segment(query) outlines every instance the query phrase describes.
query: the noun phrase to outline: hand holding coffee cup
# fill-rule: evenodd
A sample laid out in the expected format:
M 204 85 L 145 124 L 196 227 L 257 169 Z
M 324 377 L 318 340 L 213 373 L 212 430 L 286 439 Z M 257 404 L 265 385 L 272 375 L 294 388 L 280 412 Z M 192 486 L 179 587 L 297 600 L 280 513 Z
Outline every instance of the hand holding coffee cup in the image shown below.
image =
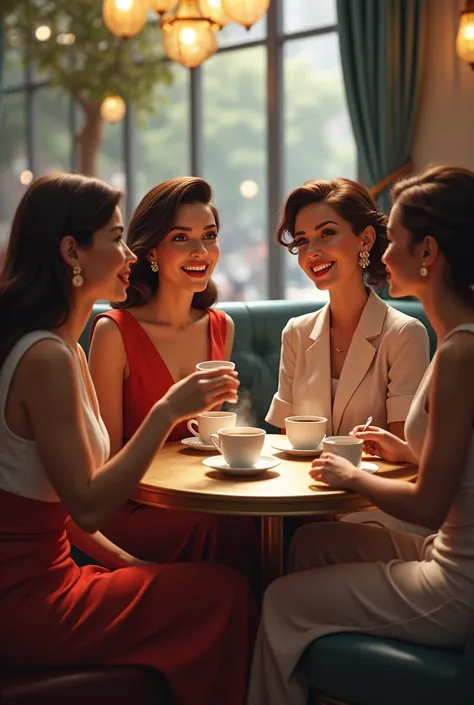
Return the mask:
M 232 371 L 232 374 L 236 375 L 235 368 L 235 363 L 231 361 L 225 360 L 211 360 L 207 361 L 204 361 L 196 364 L 196 372 L 204 372 L 213 371 L 217 369 L 222 369 L 223 373 L 227 370 Z M 225 400 L 231 404 L 236 404 L 238 401 L 238 396 L 237 391 L 234 396 Z
M 265 430 L 254 427 L 237 427 L 233 428 L 220 429 L 217 433 L 211 434 L 210 440 L 221 453 L 229 466 L 235 468 L 250 468 L 256 465 L 260 457 L 266 434 Z
M 211 445 L 210 435 L 216 433 L 223 428 L 235 427 L 237 417 L 236 413 L 220 411 L 209 411 L 198 415 L 193 419 L 189 420 L 187 424 L 188 429 L 194 436 L 199 437 L 202 443 L 206 445 Z
M 325 452 L 340 456 L 346 459 L 356 467 L 359 467 L 361 461 L 363 446 L 363 440 L 352 436 L 333 436 L 331 437 L 326 437 L 323 441 L 323 447 Z
M 191 416 L 215 408 L 219 408 L 225 402 L 235 403 L 238 397 L 237 392 L 239 384 L 237 372 L 227 366 L 195 372 L 172 385 L 168 391 L 156 405 L 160 410 L 160 415 L 166 413 L 172 423 L 187 419 Z
M 290 416 L 285 419 L 285 426 L 288 439 L 293 448 L 299 450 L 316 450 L 320 446 L 321 442 L 325 435 L 327 426 L 327 418 L 318 416 L 314 416 L 308 415 L 304 416 Z
M 347 458 L 325 451 L 320 457 L 312 461 L 312 468 L 309 473 L 312 479 L 330 486 L 336 489 L 352 489 L 354 481 L 363 471 L 351 463 Z

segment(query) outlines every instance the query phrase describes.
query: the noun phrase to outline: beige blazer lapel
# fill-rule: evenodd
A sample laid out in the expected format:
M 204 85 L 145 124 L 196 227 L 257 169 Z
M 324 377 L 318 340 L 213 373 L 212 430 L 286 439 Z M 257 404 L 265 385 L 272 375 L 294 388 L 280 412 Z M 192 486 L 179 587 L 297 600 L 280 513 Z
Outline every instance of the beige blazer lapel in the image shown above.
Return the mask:
M 327 435 L 332 434 L 332 408 L 330 379 L 331 375 L 330 368 L 330 334 L 329 323 L 330 315 L 329 304 L 321 309 L 309 338 L 314 341 L 306 350 L 306 362 L 308 397 L 308 414 L 322 416 L 328 418 Z
M 338 434 L 343 414 L 351 398 L 365 377 L 370 367 L 377 350 L 370 341 L 381 334 L 387 310 L 387 306 L 375 293 L 371 291 L 350 345 L 341 374 L 335 396 L 333 410 L 333 433 Z M 361 419 L 359 423 L 364 423 L 366 419 Z

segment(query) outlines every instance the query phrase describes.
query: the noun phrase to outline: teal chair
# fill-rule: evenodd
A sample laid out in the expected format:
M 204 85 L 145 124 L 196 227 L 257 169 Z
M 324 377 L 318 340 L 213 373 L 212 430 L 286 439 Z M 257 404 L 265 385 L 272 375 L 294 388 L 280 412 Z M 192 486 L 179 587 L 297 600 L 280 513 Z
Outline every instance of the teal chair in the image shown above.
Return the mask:
M 310 703 L 314 703 L 318 694 L 348 705 L 474 705 L 474 635 L 464 649 L 454 650 L 426 647 L 398 640 L 353 633 L 346 633 L 326 636 L 316 640 L 308 648 L 303 657 L 303 664 L 311 690 Z

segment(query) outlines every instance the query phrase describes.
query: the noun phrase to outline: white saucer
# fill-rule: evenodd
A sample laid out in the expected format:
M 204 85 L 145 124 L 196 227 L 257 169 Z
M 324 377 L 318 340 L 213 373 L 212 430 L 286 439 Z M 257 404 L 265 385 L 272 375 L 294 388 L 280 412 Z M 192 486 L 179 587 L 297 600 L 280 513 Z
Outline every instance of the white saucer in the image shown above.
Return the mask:
M 254 467 L 238 468 L 229 466 L 222 455 L 219 456 L 207 458 L 203 460 L 203 464 L 214 469 L 219 470 L 228 474 L 241 475 L 255 475 L 263 472 L 280 464 L 280 459 L 270 456 L 261 456 Z
M 192 437 L 186 438 L 181 440 L 181 443 L 186 446 L 199 451 L 218 451 L 213 444 L 205 444 L 201 441 L 199 437 L 193 436 Z
M 372 462 L 365 461 L 361 461 L 359 468 L 360 469 L 370 473 L 376 473 L 379 468 L 379 467 L 376 463 Z
M 296 449 L 292 446 L 287 438 L 281 438 L 283 439 L 272 442 L 272 447 L 276 449 L 284 452 L 290 455 L 298 456 L 303 457 L 311 457 L 315 458 L 320 456 L 323 450 L 322 443 L 318 448 L 314 449 Z

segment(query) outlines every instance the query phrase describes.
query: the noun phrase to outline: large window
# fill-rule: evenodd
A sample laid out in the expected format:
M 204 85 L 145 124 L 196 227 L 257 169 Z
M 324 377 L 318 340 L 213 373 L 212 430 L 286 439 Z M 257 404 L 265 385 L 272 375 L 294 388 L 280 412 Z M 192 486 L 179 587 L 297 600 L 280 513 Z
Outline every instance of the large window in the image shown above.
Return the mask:
M 322 296 L 298 267 L 296 259 L 272 241 L 280 208 L 288 191 L 309 179 L 356 175 L 356 153 L 347 110 L 340 63 L 335 0 L 273 0 L 266 18 L 247 31 L 236 25 L 226 26 L 219 35 L 219 53 L 192 72 L 173 64 L 174 81 L 170 87 L 156 86 L 156 114 L 143 117 L 130 110 L 127 119 L 116 125 L 106 125 L 98 169 L 99 176 L 126 190 L 126 217 L 147 191 L 161 181 L 177 175 L 196 174 L 210 181 L 221 218 L 221 258 L 216 275 L 221 300 L 249 300 L 271 298 L 316 298 Z M 70 97 L 35 78 L 32 72 L 18 67 L 18 47 L 8 48 L 9 67 L 3 81 L 3 114 L 0 123 L 0 250 L 5 243 L 12 214 L 29 180 L 44 173 L 77 167 L 73 138 L 81 123 L 80 108 L 74 106 Z

